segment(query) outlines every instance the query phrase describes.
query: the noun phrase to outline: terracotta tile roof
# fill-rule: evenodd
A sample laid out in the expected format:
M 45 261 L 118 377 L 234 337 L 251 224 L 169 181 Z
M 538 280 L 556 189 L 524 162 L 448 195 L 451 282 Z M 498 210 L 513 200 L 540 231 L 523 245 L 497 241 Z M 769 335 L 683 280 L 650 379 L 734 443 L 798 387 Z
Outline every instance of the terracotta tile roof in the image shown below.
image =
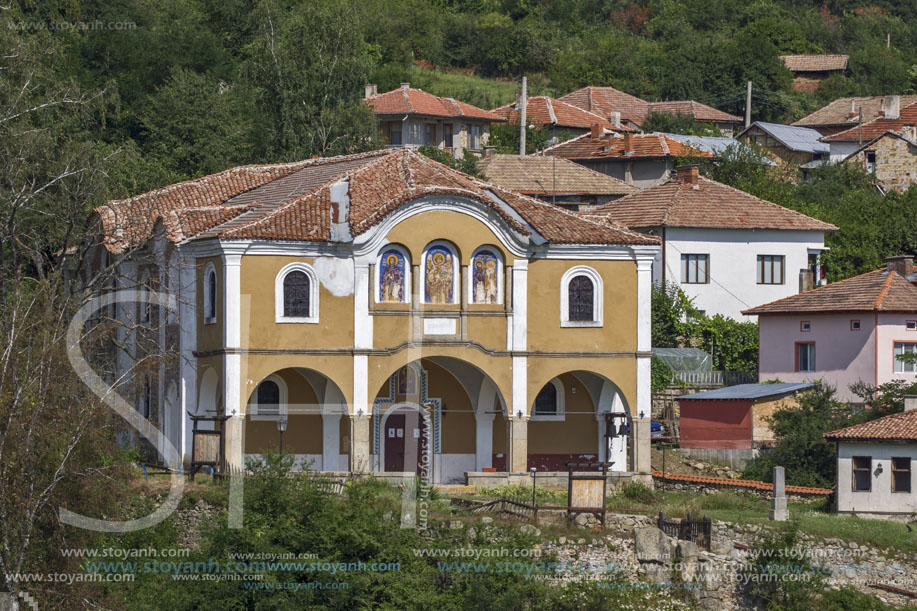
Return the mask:
M 330 187 L 345 178 L 349 184 L 349 222 L 352 235 L 363 234 L 404 203 L 431 194 L 460 196 L 483 203 L 512 228 L 527 235 L 534 231 L 552 244 L 659 244 L 658 240 L 629 230 L 606 219 L 587 217 L 473 178 L 407 149 L 391 149 L 276 166 L 245 166 L 97 207 L 108 249 L 115 253 L 141 244 L 149 238 L 157 221 L 164 221 L 169 239 L 176 242 L 204 238 L 309 241 L 330 241 Z
M 854 116 L 853 120 L 848 118 L 851 113 L 859 113 L 862 108 L 863 122 L 867 122 L 879 117 L 883 96 L 873 96 L 869 97 L 852 97 L 840 98 L 836 100 L 793 123 L 793 125 L 806 126 L 832 126 L 855 125 L 858 121 Z M 900 109 L 917 102 L 917 95 L 900 95 Z
M 551 194 L 625 195 L 637 192 L 638 189 L 620 180 L 585 167 L 569 160 L 555 156 L 525 156 L 497 154 L 482 161 L 482 170 L 489 181 L 504 188 L 527 194 Z
M 631 150 L 627 150 L 627 141 L 623 135 L 606 131 L 601 137 L 593 138 L 590 132 L 545 149 L 545 155 L 555 155 L 569 159 L 612 159 L 694 157 L 714 157 L 711 153 L 694 148 L 663 133 L 637 134 L 631 135 Z
M 846 70 L 848 64 L 849 56 L 842 54 L 796 54 L 794 55 L 783 55 L 779 56 L 787 68 L 793 72 L 806 72 L 837 71 Z
M 648 103 L 642 99 L 623 92 L 611 87 L 596 87 L 590 86 L 579 89 L 559 98 L 563 101 L 599 115 L 608 119 L 611 112 L 620 112 L 623 120 L 630 121 L 641 126 L 646 117 Z
M 608 203 L 594 210 L 588 214 L 604 216 L 615 220 L 623 225 L 634 228 L 663 227 L 689 227 L 833 231 L 837 227 L 759 198 L 734 188 L 700 176 L 693 185 L 687 177 L 676 177 L 636 193 Z
M 817 288 L 743 311 L 743 313 L 752 315 L 815 312 L 862 311 L 917 312 L 917 286 L 896 272 L 890 272 L 886 269 L 880 269 Z
M 708 122 L 731 123 L 740 124 L 744 122 L 744 118 L 730 114 L 692 100 L 687 101 L 651 102 L 648 103 L 647 114 L 654 113 L 658 113 L 676 115 L 682 114 L 692 116 L 695 120 L 703 122 Z
M 619 131 L 636 131 L 632 128 L 621 127 L 616 128 L 604 117 L 598 115 L 561 100 L 554 99 L 546 96 L 528 97 L 526 112 L 526 120 L 528 124 L 543 125 L 548 125 L 556 127 L 569 127 L 579 129 L 590 129 L 593 125 L 597 124 L 607 129 L 615 129 Z M 517 108 L 517 104 L 513 102 L 493 109 L 493 113 L 512 123 L 519 123 L 521 111 Z
M 663 478 L 668 481 L 677 481 L 724 486 L 729 486 L 767 491 L 773 491 L 773 484 L 760 481 L 690 475 L 652 470 L 652 477 Z M 799 494 L 828 495 L 834 492 L 832 489 L 786 485 L 785 489 L 787 493 Z
M 392 114 L 402 115 L 407 114 L 453 118 L 458 117 L 474 118 L 492 121 L 502 121 L 501 118 L 488 111 L 451 98 L 436 96 L 419 89 L 404 87 L 363 99 L 370 106 L 375 114 L 387 115 Z
M 903 441 L 917 441 L 917 410 L 912 409 L 883 417 L 860 424 L 823 434 L 825 438 L 831 440 L 861 440 L 865 441 L 878 440 Z
M 866 142 L 875 139 L 890 131 L 900 133 L 904 127 L 917 125 L 917 102 L 900 110 L 899 117 L 894 119 L 881 117 L 865 123 L 823 138 L 823 142 L 858 141 Z

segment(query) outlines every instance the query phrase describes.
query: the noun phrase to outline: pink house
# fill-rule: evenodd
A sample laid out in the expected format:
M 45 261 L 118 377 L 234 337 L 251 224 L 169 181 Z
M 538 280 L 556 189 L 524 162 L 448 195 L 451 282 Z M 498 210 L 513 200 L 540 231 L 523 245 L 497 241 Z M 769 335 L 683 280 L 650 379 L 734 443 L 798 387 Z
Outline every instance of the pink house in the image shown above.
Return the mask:
M 893 257 L 888 260 L 885 268 L 746 310 L 742 314 L 759 316 L 759 380 L 778 379 L 783 382 L 808 382 L 820 380 L 836 388 L 838 398 L 847 401 L 860 400 L 850 390 L 851 383 L 862 382 L 875 386 L 897 379 L 912 382 L 917 381 L 917 363 L 901 361 L 898 355 L 917 352 L 917 275 L 912 257 Z

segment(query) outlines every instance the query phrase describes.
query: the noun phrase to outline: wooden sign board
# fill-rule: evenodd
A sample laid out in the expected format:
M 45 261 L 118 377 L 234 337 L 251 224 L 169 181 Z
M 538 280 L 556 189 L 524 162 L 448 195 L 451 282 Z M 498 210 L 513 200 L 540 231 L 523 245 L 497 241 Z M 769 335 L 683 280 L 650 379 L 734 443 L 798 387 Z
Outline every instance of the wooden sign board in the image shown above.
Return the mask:
M 605 483 L 604 479 L 575 479 L 571 481 L 571 493 L 569 506 L 572 508 L 588 508 L 603 507 L 605 503 Z
M 219 460 L 219 446 L 220 436 L 212 434 L 197 434 L 196 439 L 194 457 L 194 462 L 207 463 L 212 463 L 216 464 Z

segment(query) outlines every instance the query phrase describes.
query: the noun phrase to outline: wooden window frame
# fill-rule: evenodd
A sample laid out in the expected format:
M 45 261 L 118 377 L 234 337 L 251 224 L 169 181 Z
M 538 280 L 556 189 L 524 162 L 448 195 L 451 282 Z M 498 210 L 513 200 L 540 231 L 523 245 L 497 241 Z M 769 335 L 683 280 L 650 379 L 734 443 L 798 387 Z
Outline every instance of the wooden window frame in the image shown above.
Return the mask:
M 710 280 L 710 257 L 709 253 L 683 253 L 681 256 L 681 284 L 709 284 Z M 705 260 L 704 273 L 704 277 L 702 281 L 697 280 L 693 281 L 690 280 L 691 275 L 689 266 L 693 264 L 695 278 L 699 278 L 698 264 L 701 259 Z
M 757 255 L 756 264 L 756 283 L 759 285 L 772 285 L 776 286 L 785 284 L 785 270 L 786 264 L 785 259 L 785 255 Z M 770 260 L 771 266 L 771 273 L 770 275 L 771 281 L 766 281 L 764 270 L 765 260 Z M 780 263 L 780 277 L 779 282 L 773 281 L 774 275 L 774 264 L 778 259 Z
M 851 488 L 852 492 L 871 492 L 872 484 L 872 456 L 851 456 Z M 867 475 L 868 487 L 864 489 L 859 489 L 857 486 L 857 472 L 866 472 Z M 857 459 L 862 459 L 868 461 L 868 466 L 865 468 L 861 467 L 857 467 Z
M 912 459 L 909 457 L 893 457 L 890 459 L 891 473 L 891 493 L 912 493 L 912 488 L 911 484 L 912 480 L 912 471 L 911 467 Z M 898 473 L 907 473 L 907 490 L 898 490 L 896 484 L 896 479 L 895 475 Z M 895 461 L 907 461 L 907 465 L 906 469 L 896 467 Z

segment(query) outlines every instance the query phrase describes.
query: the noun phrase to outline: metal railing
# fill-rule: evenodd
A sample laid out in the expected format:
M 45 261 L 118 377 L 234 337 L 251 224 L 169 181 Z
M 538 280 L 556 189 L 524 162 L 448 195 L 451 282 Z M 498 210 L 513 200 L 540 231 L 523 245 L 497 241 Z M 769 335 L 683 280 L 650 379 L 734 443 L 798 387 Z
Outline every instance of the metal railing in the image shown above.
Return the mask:
M 739 371 L 702 371 L 675 371 L 673 377 L 675 382 L 684 384 L 690 386 L 729 386 L 750 383 L 757 383 L 757 375 Z

